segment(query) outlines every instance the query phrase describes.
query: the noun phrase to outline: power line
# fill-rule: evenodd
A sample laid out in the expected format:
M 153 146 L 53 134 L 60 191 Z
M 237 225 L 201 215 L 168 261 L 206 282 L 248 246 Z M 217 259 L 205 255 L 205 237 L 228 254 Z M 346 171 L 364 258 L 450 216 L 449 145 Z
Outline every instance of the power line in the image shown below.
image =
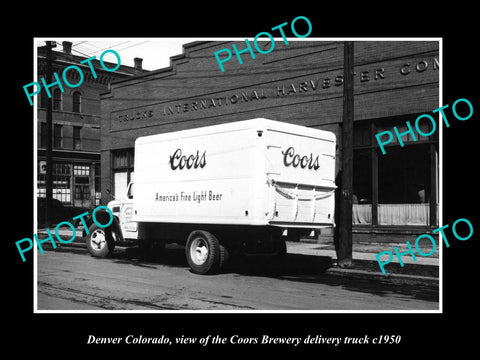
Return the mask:
M 114 48 L 114 47 L 130 42 L 130 40 L 126 40 L 128 41 L 124 41 L 117 44 L 106 47 L 99 50 L 96 51 L 101 51 Z M 91 45 L 95 46 L 92 42 Z
M 79 45 L 84 43 L 88 41 L 86 40 L 82 41 L 78 42 L 80 43 L 72 44 L 72 48 Z
M 118 50 L 116 51 L 120 51 L 130 48 L 141 45 L 142 44 L 150 42 L 150 40 L 148 40 L 146 41 L 132 45 Z
M 72 51 L 74 51 L 83 56 L 85 56 L 89 58 L 93 55 L 107 49 L 111 49 L 126 43 L 130 43 L 129 39 L 128 41 L 124 41 L 119 43 L 102 48 L 97 47 L 98 50 L 93 50 L 87 46 L 84 45 L 80 46 L 80 49 L 73 49 L 73 45 L 72 47 Z M 129 46 L 120 49 L 114 50 L 116 51 L 120 54 L 121 51 L 141 45 L 149 42 L 149 40 L 133 44 Z M 122 59 L 126 59 L 130 61 L 131 62 L 133 62 L 133 58 L 126 56 L 122 54 L 121 57 Z M 91 43 L 86 44 L 96 46 Z

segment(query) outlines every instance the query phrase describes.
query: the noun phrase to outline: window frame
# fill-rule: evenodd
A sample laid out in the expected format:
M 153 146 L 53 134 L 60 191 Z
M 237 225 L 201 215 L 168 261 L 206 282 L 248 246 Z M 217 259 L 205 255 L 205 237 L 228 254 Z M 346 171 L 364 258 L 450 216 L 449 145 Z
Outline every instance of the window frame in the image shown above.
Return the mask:
M 83 96 L 81 92 L 77 90 L 72 93 L 72 112 L 77 113 L 82 113 L 82 102 Z M 78 103 L 77 103 L 76 98 L 78 95 Z M 76 109 L 77 104 L 78 104 L 78 109 Z

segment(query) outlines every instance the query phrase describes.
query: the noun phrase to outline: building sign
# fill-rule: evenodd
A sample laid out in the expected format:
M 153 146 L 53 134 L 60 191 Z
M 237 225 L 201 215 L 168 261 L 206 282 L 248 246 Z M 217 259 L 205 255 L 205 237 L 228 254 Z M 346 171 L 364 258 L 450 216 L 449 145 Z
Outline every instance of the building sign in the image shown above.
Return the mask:
M 255 85 L 231 92 L 220 92 L 214 95 L 194 97 L 184 100 L 180 99 L 176 101 L 156 103 L 148 106 L 143 106 L 131 109 L 111 112 L 111 131 L 119 131 L 144 126 L 152 126 L 160 123 L 166 123 L 191 119 L 193 113 L 203 116 L 218 116 L 231 113 L 241 109 L 245 111 L 298 103 L 306 101 L 314 101 L 342 96 L 343 74 L 343 68 L 322 72 L 286 80 L 281 80 L 266 84 Z M 354 86 L 355 96 L 374 91 L 379 91 L 438 82 L 438 76 L 439 62 L 437 57 L 424 58 L 420 56 L 409 59 L 399 59 L 356 66 L 354 74 Z M 252 76 L 252 84 L 256 78 Z
M 183 113 L 197 111 L 219 107 L 240 104 L 257 100 L 265 99 L 266 97 L 263 89 L 260 90 L 244 91 L 230 95 L 205 99 L 184 103 L 178 103 L 174 105 L 163 106 L 162 116 L 168 116 Z

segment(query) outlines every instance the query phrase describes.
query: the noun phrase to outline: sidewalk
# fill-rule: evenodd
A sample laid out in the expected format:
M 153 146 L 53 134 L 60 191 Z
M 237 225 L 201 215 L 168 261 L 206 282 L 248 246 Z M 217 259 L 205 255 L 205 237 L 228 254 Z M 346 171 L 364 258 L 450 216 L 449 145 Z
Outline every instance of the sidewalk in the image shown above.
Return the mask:
M 324 241 L 318 242 L 311 241 L 287 242 L 287 254 L 303 256 L 317 257 L 320 261 L 321 267 L 325 269 L 325 274 L 383 281 L 416 282 L 435 286 L 439 286 L 439 250 L 427 257 L 416 255 L 416 262 L 409 253 L 401 257 L 405 266 L 400 265 L 399 261 L 393 250 L 395 245 L 400 253 L 407 251 L 406 243 L 360 242 L 354 242 L 352 258 L 353 266 L 349 268 L 342 268 L 337 265 L 337 255 L 333 243 Z M 79 226 L 76 231 L 76 238 L 68 244 L 62 244 L 57 241 L 57 246 L 86 248 L 85 240 L 81 237 L 83 228 Z M 384 266 L 386 274 L 383 274 L 376 259 L 375 255 L 384 251 L 389 251 L 393 253 L 393 260 Z M 67 240 L 72 237 L 72 232 L 68 229 L 59 229 L 59 234 L 62 238 Z M 47 233 L 44 229 L 39 229 L 38 234 L 40 238 Z M 425 253 L 429 253 L 431 249 L 421 249 Z M 385 254 L 381 259 L 385 261 L 389 258 Z
M 383 280 L 416 281 L 433 285 L 438 285 L 439 281 L 439 268 L 440 260 L 438 256 L 438 250 L 429 257 L 417 256 L 415 262 L 410 254 L 402 255 L 403 267 L 400 264 L 398 259 L 393 250 L 395 245 L 400 254 L 408 250 L 406 243 L 388 243 L 388 244 L 376 242 L 366 243 L 353 243 L 352 247 L 353 249 L 352 258 L 353 266 L 350 268 L 340 268 L 337 263 L 337 255 L 333 244 L 329 243 L 295 242 L 287 242 L 287 252 L 291 254 L 298 254 L 330 257 L 333 265 L 326 270 L 327 274 L 343 275 L 352 277 L 367 278 L 378 280 Z M 393 253 L 393 260 L 388 264 L 384 265 L 385 274 L 383 274 L 375 256 L 375 255 L 384 251 L 389 251 Z M 385 262 L 389 257 L 385 255 L 380 258 Z M 427 249 L 424 253 L 428 253 Z

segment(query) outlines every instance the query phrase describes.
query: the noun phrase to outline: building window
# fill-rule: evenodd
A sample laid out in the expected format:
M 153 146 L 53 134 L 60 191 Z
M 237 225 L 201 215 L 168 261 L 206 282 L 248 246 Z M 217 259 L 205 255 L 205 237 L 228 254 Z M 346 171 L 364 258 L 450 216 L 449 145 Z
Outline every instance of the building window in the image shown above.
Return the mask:
M 95 192 L 100 193 L 101 191 L 101 167 L 99 162 L 95 163 Z
M 113 154 L 113 161 L 112 165 L 114 185 L 114 195 L 116 199 L 122 200 L 126 200 L 126 192 L 127 186 L 129 182 L 133 181 L 134 169 L 133 170 L 134 160 L 134 149 L 124 149 L 126 150 L 115 151 Z
M 430 181 L 429 166 L 429 146 L 425 144 L 400 147 L 392 147 L 388 149 L 388 156 L 379 156 L 378 161 L 378 225 L 428 225 L 429 219 L 429 196 L 430 190 L 429 185 Z
M 78 91 L 73 93 L 73 107 L 72 111 L 78 113 L 82 112 L 81 111 L 81 95 Z
M 47 95 L 45 91 L 41 91 L 40 98 L 40 108 L 45 108 L 47 107 L 47 103 L 48 99 Z
M 87 177 L 75 177 L 75 186 L 74 199 L 76 200 L 89 201 L 90 199 L 90 195 L 89 178 Z
M 74 185 L 74 199 L 80 201 L 80 203 L 75 201 L 75 206 L 80 205 L 84 206 L 85 202 L 89 202 L 91 197 L 90 190 L 90 178 L 89 180 L 90 172 L 90 165 L 75 164 L 73 165 Z
M 60 89 L 56 88 L 55 88 L 53 92 L 53 110 L 61 110 L 62 95 Z
M 96 206 L 100 205 L 101 195 L 101 168 L 100 163 L 96 162 L 94 166 L 95 175 L 94 178 L 95 201 Z
M 46 147 L 46 124 L 45 122 L 41 122 L 40 125 L 40 147 Z
M 52 170 L 52 197 L 60 201 L 65 204 L 71 204 L 71 195 L 70 191 L 71 177 L 71 165 L 64 163 L 53 163 Z M 46 197 L 46 178 L 44 166 L 44 161 L 40 161 L 39 166 L 38 180 L 37 187 L 37 195 L 40 197 Z
M 359 149 L 354 151 L 353 160 L 353 224 L 372 224 L 372 200 L 371 151 L 368 149 Z
M 90 173 L 90 166 L 88 165 L 74 165 L 74 175 L 77 176 L 86 176 L 88 177 Z
M 54 128 L 53 135 L 54 135 L 53 148 L 61 148 L 63 147 L 62 134 L 62 125 L 56 124 L 54 124 Z
M 354 123 L 353 206 L 352 220 L 355 225 L 367 224 L 372 225 L 400 225 L 431 226 L 438 224 L 438 185 L 432 185 L 438 183 L 438 139 L 436 135 L 428 137 L 421 136 L 415 131 L 414 135 L 407 133 L 406 120 L 413 124 L 417 115 L 407 115 L 407 116 L 358 121 Z M 405 133 L 402 138 L 404 146 L 401 146 L 396 137 L 385 147 L 386 155 L 380 151 L 375 135 L 383 131 L 392 130 L 393 126 L 397 127 L 399 133 Z M 420 124 L 420 132 L 425 133 L 431 133 L 431 125 Z
M 81 149 L 81 139 L 80 135 L 81 127 L 77 126 L 74 126 L 73 129 L 73 147 L 76 151 L 77 150 Z

